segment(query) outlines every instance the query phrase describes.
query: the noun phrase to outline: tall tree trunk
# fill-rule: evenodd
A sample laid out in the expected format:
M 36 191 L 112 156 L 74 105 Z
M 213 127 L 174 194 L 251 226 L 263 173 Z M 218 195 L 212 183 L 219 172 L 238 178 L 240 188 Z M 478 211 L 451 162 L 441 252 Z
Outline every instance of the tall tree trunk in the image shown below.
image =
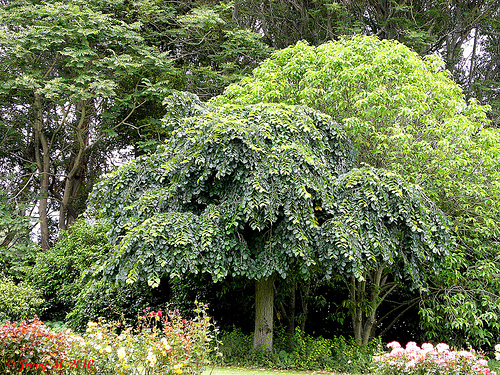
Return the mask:
M 272 276 L 266 279 L 260 279 L 256 281 L 255 296 L 255 323 L 254 342 L 253 344 L 254 348 L 261 348 L 271 352 L 273 344 L 273 321 L 274 315 L 273 311 L 274 305 L 274 280 Z
M 76 197 L 79 188 L 82 182 L 84 174 L 84 169 L 85 153 L 88 147 L 88 124 L 89 120 L 87 116 L 86 103 L 82 102 L 78 102 L 76 105 L 76 111 L 79 115 L 78 123 L 75 132 L 78 143 L 78 148 L 74 155 L 72 153 L 73 159 L 70 164 L 69 170 L 66 177 L 64 191 L 61 203 L 59 218 L 59 230 L 67 230 L 75 218 L 76 214 L 70 207 L 70 199 Z
M 48 215 L 48 199 L 49 183 L 50 161 L 50 152 L 48 143 L 44 133 L 43 132 L 43 113 L 41 96 L 39 94 L 35 94 L 35 119 L 34 123 L 35 131 L 35 156 L 40 177 L 39 206 L 38 208 L 40 220 L 41 244 L 42 251 L 49 249 L 49 238 Z

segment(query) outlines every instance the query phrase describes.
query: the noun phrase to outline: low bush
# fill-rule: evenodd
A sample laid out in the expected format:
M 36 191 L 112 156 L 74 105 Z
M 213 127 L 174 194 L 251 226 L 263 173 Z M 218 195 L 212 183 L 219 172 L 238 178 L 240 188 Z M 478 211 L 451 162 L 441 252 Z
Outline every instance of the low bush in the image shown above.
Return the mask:
M 306 334 L 297 328 L 293 337 L 289 337 L 282 329 L 278 328 L 274 333 L 273 352 L 253 349 L 253 335 L 245 335 L 238 329 L 222 334 L 220 340 L 221 344 L 220 349 L 222 356 L 221 365 L 267 367 L 285 369 L 308 370 L 320 370 L 359 373 L 368 373 L 371 367 L 373 354 L 379 349 L 379 341 L 375 340 L 365 347 L 357 344 L 352 340 L 340 336 L 333 339 L 327 339 L 320 337 L 313 337 Z
M 0 273 L 0 322 L 4 322 L 9 320 L 24 319 L 32 316 L 41 312 L 41 307 L 45 301 L 41 297 L 41 293 L 36 289 L 25 282 L 15 283 L 12 277 Z
M 447 344 L 441 343 L 435 346 L 429 343 L 425 343 L 420 347 L 414 342 L 409 342 L 404 349 L 398 342 L 394 341 L 386 345 L 392 349 L 391 352 L 373 357 L 374 367 L 374 374 L 381 375 L 390 375 L 403 374 L 415 375 L 426 374 L 431 375 L 435 374 L 446 375 L 458 374 L 463 375 L 469 375 L 488 374 L 495 375 L 497 374 L 489 369 L 487 360 L 479 355 L 473 350 L 467 351 L 463 350 L 459 351 L 452 351 Z
M 35 316 L 33 319 L 4 324 L 0 330 L 0 370 L 2 374 L 19 373 L 25 368 L 33 369 L 33 373 L 49 370 L 55 367 L 56 361 L 66 360 L 69 352 L 72 346 L 77 340 L 76 336 L 71 335 L 67 333 L 57 333 L 50 330 Z M 39 365 L 35 368 L 31 368 L 32 365 Z
M 183 319 L 177 311 L 157 312 L 144 309 L 143 315 L 138 316 L 138 326 L 125 326 L 120 322 L 89 322 L 87 330 L 84 336 L 83 349 L 91 353 L 91 357 L 95 359 L 94 365 L 101 373 L 110 374 L 200 374 L 209 363 L 209 355 L 213 350 L 214 333 L 213 326 L 207 314 L 207 306 L 198 305 L 195 318 L 190 320 Z

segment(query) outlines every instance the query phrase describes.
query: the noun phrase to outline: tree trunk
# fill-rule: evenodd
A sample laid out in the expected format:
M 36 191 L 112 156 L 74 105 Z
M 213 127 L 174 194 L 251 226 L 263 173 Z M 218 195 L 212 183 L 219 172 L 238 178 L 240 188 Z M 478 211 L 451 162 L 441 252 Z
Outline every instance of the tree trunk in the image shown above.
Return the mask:
M 298 319 L 298 323 L 301 331 L 305 333 L 305 325 L 307 320 L 308 314 L 308 300 L 309 296 L 311 293 L 311 283 L 312 282 L 308 281 L 304 283 L 303 283 L 301 287 L 300 288 L 300 298 L 302 311 Z
M 40 191 L 39 204 L 38 208 L 40 220 L 41 244 L 42 250 L 48 250 L 49 248 L 48 206 L 49 177 L 50 167 L 50 152 L 48 143 L 44 133 L 43 132 L 43 115 L 41 95 L 35 93 L 35 107 L 36 111 L 35 118 L 35 156 L 41 181 L 40 184 Z
M 76 197 L 83 180 L 85 167 L 84 165 L 85 159 L 85 153 L 88 148 L 88 127 L 89 119 L 87 116 L 87 104 L 83 102 L 78 102 L 75 106 L 76 113 L 80 114 L 77 126 L 74 130 L 78 141 L 76 148 L 72 154 L 73 159 L 70 164 L 68 172 L 65 181 L 65 186 L 60 208 L 59 223 L 59 230 L 67 230 L 76 217 L 76 214 L 73 209 L 70 209 L 70 199 Z
M 397 282 L 387 282 L 388 276 L 384 276 L 385 264 L 383 264 L 365 275 L 366 280 L 360 281 L 353 277 L 351 278 L 350 287 L 350 302 L 352 310 L 351 315 L 352 320 L 354 337 L 356 342 L 360 345 L 366 346 L 374 334 L 378 323 L 377 314 L 378 309 L 381 304 L 392 292 L 398 286 Z
M 256 281 L 255 298 L 255 324 L 254 341 L 253 345 L 256 349 L 261 348 L 271 352 L 273 343 L 273 321 L 274 315 L 273 311 L 274 303 L 274 281 L 272 276 L 266 279 L 260 279 Z

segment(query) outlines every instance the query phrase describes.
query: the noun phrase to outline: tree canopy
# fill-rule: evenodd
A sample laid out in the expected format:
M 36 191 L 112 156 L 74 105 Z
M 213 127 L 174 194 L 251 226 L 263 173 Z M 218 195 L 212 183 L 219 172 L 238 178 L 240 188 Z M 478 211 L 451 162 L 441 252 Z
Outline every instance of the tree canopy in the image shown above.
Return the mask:
M 460 87 L 452 81 L 437 56 L 422 58 L 405 46 L 395 41 L 381 40 L 374 37 L 356 36 L 314 47 L 302 42 L 278 52 L 254 71 L 253 76 L 243 79 L 241 83 L 229 86 L 223 95 L 213 99 L 212 104 L 225 103 L 249 104 L 259 102 L 280 102 L 306 105 L 329 114 L 338 122 L 344 125 L 347 133 L 353 140 L 358 164 L 366 163 L 375 167 L 393 170 L 408 181 L 422 186 L 426 194 L 440 206 L 446 214 L 453 218 L 458 230 L 482 231 L 486 228 L 497 229 L 495 216 L 499 209 L 498 200 L 490 198 L 498 196 L 496 181 L 498 170 L 497 131 L 488 129 L 487 107 L 480 106 L 474 99 L 467 103 Z M 480 209 L 471 221 L 467 213 L 472 203 Z
M 499 131 L 489 126 L 487 115 L 488 108 L 471 99 L 468 103 L 460 86 L 451 80 L 440 59 L 436 56 L 421 57 L 397 41 L 380 40 L 375 37 L 357 36 L 344 38 L 315 47 L 303 42 L 275 53 L 249 77 L 227 88 L 224 94 L 211 100 L 213 104 L 226 103 L 246 104 L 260 102 L 281 102 L 307 105 L 329 114 L 338 122 L 343 124 L 355 147 L 358 165 L 363 163 L 396 172 L 406 181 L 420 185 L 425 193 L 448 216 L 457 240 L 457 245 L 450 260 L 451 273 L 456 276 L 451 283 L 451 278 L 441 279 L 437 291 L 447 284 L 448 296 L 459 290 L 462 296 L 464 291 L 454 286 L 468 284 L 467 280 L 476 280 L 464 294 L 472 297 L 478 321 L 488 316 L 481 307 L 485 297 L 495 307 L 496 303 L 486 296 L 497 295 L 498 289 L 485 286 L 484 293 L 476 294 L 480 277 L 474 264 L 477 259 L 490 269 L 497 269 L 496 257 L 490 257 L 496 247 L 499 230 L 500 196 Z M 463 319 L 457 319 L 458 310 L 467 316 L 472 309 L 463 309 L 464 303 L 453 303 L 454 309 L 449 321 L 463 322 L 459 329 L 476 330 Z M 441 311 L 448 311 L 444 305 L 452 303 L 452 297 L 437 308 Z M 426 309 L 426 316 L 436 323 L 435 316 Z M 456 259 L 475 259 L 471 263 Z M 466 280 L 459 277 L 463 274 L 469 275 Z M 431 298 L 431 306 L 438 300 Z
M 343 130 L 329 116 L 306 107 L 274 104 L 203 106 L 187 97 L 191 109 L 183 112 L 197 114 L 177 121 L 178 127 L 166 144 L 156 153 L 129 163 L 110 175 L 96 186 L 91 201 L 95 214 L 110 221 L 112 232 L 110 239 L 115 248 L 101 263 L 94 274 L 127 282 L 145 279 L 154 287 L 163 275 L 174 277 L 186 272 L 206 272 L 218 281 L 230 273 L 256 280 L 256 344 L 271 345 L 273 277 L 286 277 L 295 269 L 306 275 L 316 268 L 330 274 L 339 272 L 360 281 L 381 261 L 393 272 L 401 262 L 400 274 L 418 285 L 418 271 L 425 262 L 437 263 L 443 258 L 448 246 L 444 218 L 395 176 L 364 169 L 352 171 L 352 147 Z M 357 205 L 358 217 L 347 210 L 348 205 Z M 352 193 L 356 199 L 346 199 Z M 263 312 L 270 307 L 271 314 Z
M 116 135 L 116 129 L 126 124 L 137 108 L 149 101 L 159 100 L 166 95 L 169 60 L 153 48 L 147 46 L 138 32 L 139 25 L 128 25 L 109 16 L 75 4 L 53 3 L 33 4 L 16 3 L 0 8 L 0 34 L 1 62 L 6 68 L 0 74 L 0 105 L 1 111 L 0 126 L 6 129 L 17 142 L 9 153 L 3 154 L 2 158 L 11 164 L 11 169 L 17 169 L 23 177 L 16 183 L 26 190 L 32 186 L 38 202 L 38 212 L 40 216 L 42 248 L 47 249 L 49 245 L 49 226 L 50 206 L 49 193 L 57 199 L 60 213 L 59 225 L 62 230 L 79 214 L 77 204 L 72 205 L 72 199 L 77 202 L 86 182 L 86 165 L 91 152 L 96 152 L 101 142 Z

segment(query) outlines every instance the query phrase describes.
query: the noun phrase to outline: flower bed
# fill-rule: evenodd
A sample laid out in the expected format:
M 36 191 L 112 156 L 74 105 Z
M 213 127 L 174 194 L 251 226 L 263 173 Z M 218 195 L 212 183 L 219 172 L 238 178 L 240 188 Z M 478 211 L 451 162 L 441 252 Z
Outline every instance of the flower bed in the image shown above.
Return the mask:
M 443 374 L 448 375 L 455 374 L 465 375 L 486 374 L 495 375 L 497 374 L 489 369 L 487 360 L 477 354 L 474 350 L 466 351 L 452 351 L 447 344 L 441 343 L 435 346 L 429 343 L 423 343 L 420 348 L 415 342 L 409 342 L 404 349 L 398 342 L 394 341 L 387 345 L 391 352 L 373 357 L 374 367 L 374 373 L 383 375 L 402 374 L 422 375 Z
M 177 311 L 151 311 L 145 308 L 136 325 L 127 325 L 122 322 L 107 322 L 103 320 L 88 323 L 88 327 L 84 335 L 80 336 L 73 334 L 69 330 L 64 333 L 56 333 L 50 330 L 37 318 L 27 321 L 7 323 L 0 330 L 0 373 L 19 373 L 25 369 L 31 373 L 45 373 L 57 370 L 59 374 L 142 374 L 200 374 L 208 363 L 208 356 L 212 349 L 213 326 L 206 312 L 208 306 L 198 305 L 195 319 L 187 320 L 182 318 Z

